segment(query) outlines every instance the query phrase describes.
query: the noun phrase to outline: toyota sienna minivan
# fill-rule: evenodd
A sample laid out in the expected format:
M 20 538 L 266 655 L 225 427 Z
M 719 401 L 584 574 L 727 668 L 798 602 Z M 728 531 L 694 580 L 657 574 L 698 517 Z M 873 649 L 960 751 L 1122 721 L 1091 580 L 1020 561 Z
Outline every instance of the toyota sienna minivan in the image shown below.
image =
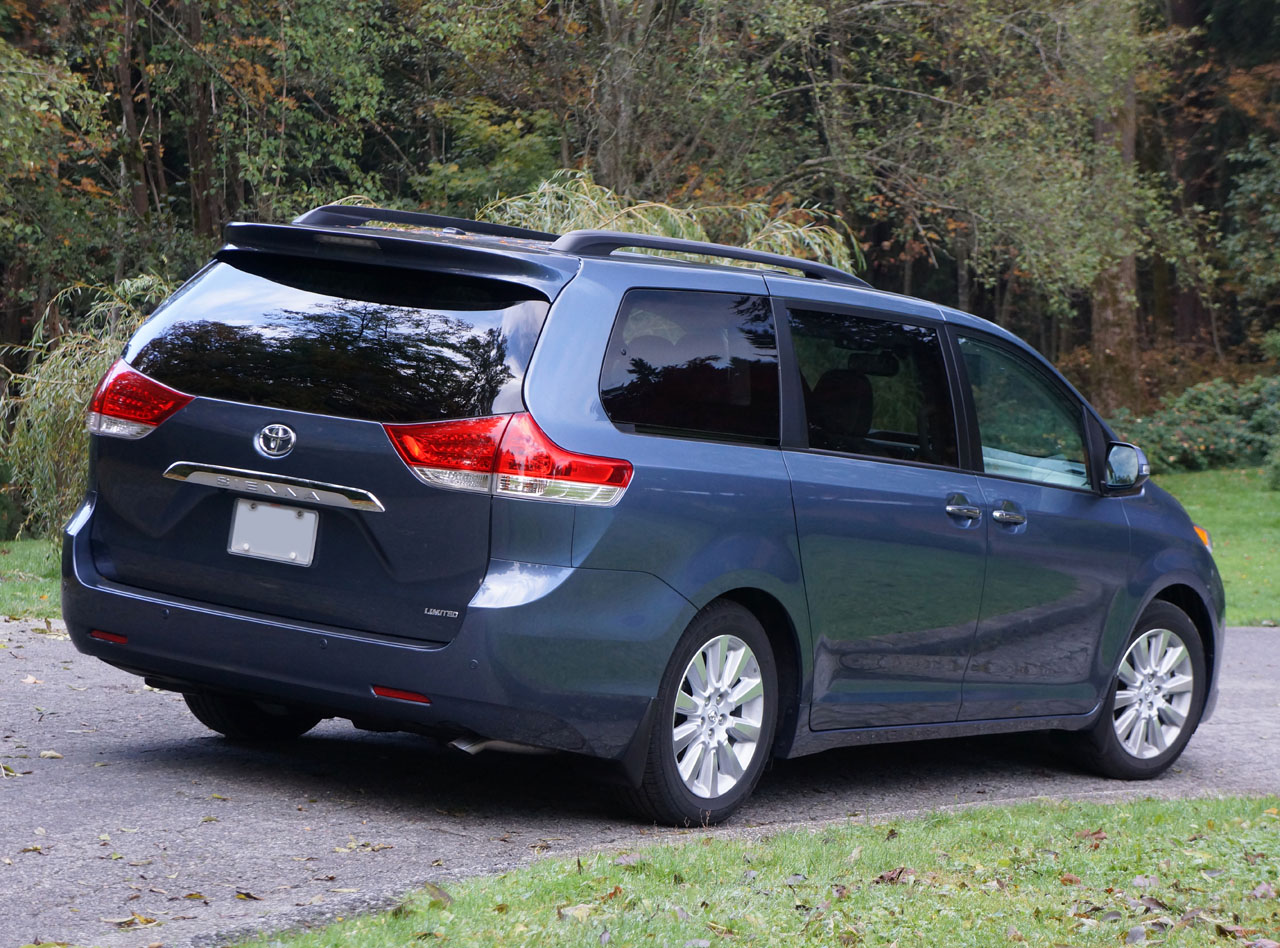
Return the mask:
M 92 396 L 90 483 L 65 532 L 63 610 L 76 648 L 183 696 L 199 721 L 233 740 L 286 740 L 333 716 L 367 729 L 418 732 L 471 746 L 520 745 L 603 759 L 642 818 L 680 824 L 722 821 L 751 793 L 769 761 L 852 744 L 1029 730 L 1062 731 L 1094 769 L 1124 779 L 1161 774 L 1214 707 L 1225 601 L 1206 535 L 1148 475 L 1147 464 L 1041 356 L 999 326 L 942 306 L 873 289 L 855 276 L 817 263 L 734 247 L 596 230 L 559 235 L 413 213 L 330 205 L 286 225 L 230 224 L 223 249 L 140 328 Z

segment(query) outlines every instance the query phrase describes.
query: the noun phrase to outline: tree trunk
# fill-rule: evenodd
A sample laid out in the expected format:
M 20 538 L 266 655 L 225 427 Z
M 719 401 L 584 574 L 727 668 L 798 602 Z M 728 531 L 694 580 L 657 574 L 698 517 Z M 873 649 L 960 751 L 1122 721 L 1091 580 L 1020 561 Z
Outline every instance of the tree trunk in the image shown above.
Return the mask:
M 124 0 L 120 55 L 116 63 L 116 80 L 121 107 L 123 141 L 121 150 L 126 181 L 122 182 L 129 192 L 133 209 L 138 218 L 146 218 L 149 206 L 144 152 L 139 133 L 134 100 L 133 68 L 132 63 L 136 22 L 136 0 Z
M 193 222 L 196 233 L 205 236 L 216 236 L 223 221 L 217 209 L 215 157 L 211 137 L 213 117 L 212 92 L 212 80 L 205 65 L 196 62 L 193 67 L 193 76 L 189 84 L 191 109 L 187 129 L 187 141 L 190 166 L 190 188 Z M 203 42 L 203 26 L 200 2 L 187 2 L 183 8 L 190 44 L 198 49 Z
M 1093 283 L 1091 324 L 1092 336 L 1091 400 L 1105 417 L 1121 407 L 1136 407 L 1140 396 L 1140 383 L 1137 314 L 1137 269 L 1135 255 L 1130 251 L 1098 274 Z M 1121 103 L 1112 115 L 1097 124 L 1096 135 L 1100 145 L 1117 148 L 1125 168 L 1132 168 L 1135 159 L 1136 119 L 1135 83 L 1131 77 L 1123 91 Z M 1115 225 L 1128 234 L 1134 230 L 1135 222 L 1127 217 L 1113 222 L 1099 222 L 1099 226 Z M 1117 203 L 1117 213 L 1124 213 Z

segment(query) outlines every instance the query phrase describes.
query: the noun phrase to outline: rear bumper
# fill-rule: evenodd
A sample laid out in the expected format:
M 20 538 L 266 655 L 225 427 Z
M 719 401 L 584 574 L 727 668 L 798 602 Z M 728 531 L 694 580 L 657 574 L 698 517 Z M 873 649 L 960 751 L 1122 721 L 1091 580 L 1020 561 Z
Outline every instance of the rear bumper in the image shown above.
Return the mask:
M 494 560 L 454 639 L 444 646 L 345 629 L 300 623 L 127 587 L 104 579 L 94 567 L 89 539 L 93 502 L 92 495 L 66 528 L 63 552 L 62 611 L 76 648 L 125 670 L 171 683 L 231 692 L 310 707 L 327 714 L 404 730 L 478 735 L 605 758 L 623 758 L 642 723 L 675 642 L 696 611 L 689 602 L 648 573 L 567 568 Z M 416 692 L 430 698 L 430 705 L 374 695 L 373 686 Z M 128 637 L 124 644 L 89 636 L 93 629 Z

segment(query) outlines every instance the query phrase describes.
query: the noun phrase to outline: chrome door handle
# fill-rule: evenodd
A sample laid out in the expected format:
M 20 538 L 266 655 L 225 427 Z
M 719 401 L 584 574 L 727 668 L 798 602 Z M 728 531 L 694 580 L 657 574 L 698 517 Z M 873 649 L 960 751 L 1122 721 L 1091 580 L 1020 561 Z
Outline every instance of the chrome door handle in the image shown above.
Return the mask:
M 975 520 L 981 518 L 981 510 L 978 506 L 956 503 L 958 504 L 947 504 L 945 510 L 948 515 L 958 519 L 964 519 Z
M 1014 510 L 1001 508 L 997 508 L 992 511 L 992 517 L 998 522 L 1009 525 L 1019 525 L 1026 523 L 1026 516 Z

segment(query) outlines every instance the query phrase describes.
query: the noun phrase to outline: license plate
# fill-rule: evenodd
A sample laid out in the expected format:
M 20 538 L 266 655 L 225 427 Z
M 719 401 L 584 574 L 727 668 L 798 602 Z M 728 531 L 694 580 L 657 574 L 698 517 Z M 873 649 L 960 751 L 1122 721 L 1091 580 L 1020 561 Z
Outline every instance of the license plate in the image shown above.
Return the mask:
M 307 567 L 312 562 L 318 521 L 318 512 L 243 498 L 239 498 L 234 509 L 228 552 L 237 555 L 264 559 Z

